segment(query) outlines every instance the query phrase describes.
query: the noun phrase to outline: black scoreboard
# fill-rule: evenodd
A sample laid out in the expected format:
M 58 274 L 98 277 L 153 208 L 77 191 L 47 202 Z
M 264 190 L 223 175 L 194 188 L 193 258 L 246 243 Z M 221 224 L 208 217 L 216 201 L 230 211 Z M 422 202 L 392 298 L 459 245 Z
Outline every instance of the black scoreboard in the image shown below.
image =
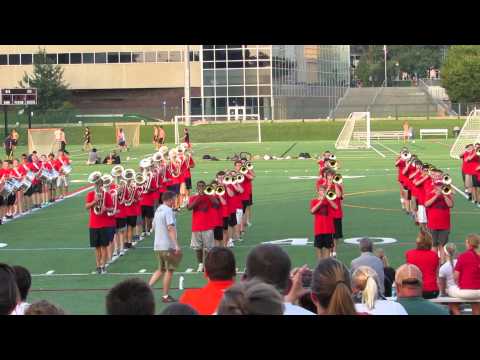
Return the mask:
M 1 94 L 0 105 L 37 105 L 37 89 L 33 88 L 27 89 L 21 89 L 18 88 L 14 89 L 1 89 Z

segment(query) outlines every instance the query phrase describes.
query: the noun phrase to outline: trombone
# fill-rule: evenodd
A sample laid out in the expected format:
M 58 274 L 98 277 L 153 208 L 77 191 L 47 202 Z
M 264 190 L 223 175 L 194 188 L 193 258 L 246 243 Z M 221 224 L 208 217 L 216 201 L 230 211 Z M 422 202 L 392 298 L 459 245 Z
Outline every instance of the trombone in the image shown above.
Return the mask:
M 452 185 L 446 184 L 444 184 L 441 188 L 441 193 L 444 195 L 449 195 L 451 194 L 453 190 L 451 186 Z

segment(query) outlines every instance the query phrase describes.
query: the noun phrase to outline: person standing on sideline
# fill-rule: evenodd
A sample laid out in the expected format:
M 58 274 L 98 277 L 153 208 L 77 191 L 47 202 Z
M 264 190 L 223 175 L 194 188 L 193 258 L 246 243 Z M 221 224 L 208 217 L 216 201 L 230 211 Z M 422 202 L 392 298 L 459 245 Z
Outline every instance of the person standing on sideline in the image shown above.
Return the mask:
M 128 152 L 128 146 L 126 142 L 126 137 L 123 128 L 120 128 L 117 135 L 117 142 L 119 147 L 119 151 L 127 150 Z
M 69 154 L 67 150 L 66 152 L 66 138 L 65 133 L 63 128 L 58 128 L 60 129 L 56 129 L 54 133 L 55 138 L 58 148 L 58 150 L 60 150 L 67 154 Z
M 149 285 L 152 286 L 164 275 L 163 282 L 163 290 L 162 303 L 168 303 L 175 302 L 175 299 L 168 294 L 174 271 L 177 269 L 182 257 L 182 253 L 177 239 L 176 220 L 174 212 L 172 208 L 176 201 L 176 194 L 170 191 L 162 193 L 162 203 L 156 210 L 152 224 L 153 230 L 155 234 L 154 245 L 154 249 L 158 262 L 158 268 L 153 274 L 149 281 Z
M 84 136 L 83 151 L 88 151 L 92 149 L 93 147 L 91 141 L 91 132 L 89 128 L 90 127 L 86 127 L 84 132 Z
M 405 144 L 409 139 L 409 129 L 410 127 L 407 119 L 403 123 L 402 128 L 403 126 L 403 143 Z
M 162 125 L 161 124 L 158 128 L 158 134 L 159 144 L 162 145 L 164 144 L 166 139 L 166 135 Z
M 189 147 L 191 147 L 190 142 L 190 138 L 188 128 L 184 128 L 184 135 L 181 142 L 188 144 Z
M 10 134 L 5 138 L 4 145 L 4 146 L 7 158 L 9 161 L 13 160 L 14 152 L 14 146 L 13 144 L 14 142 L 11 134 Z

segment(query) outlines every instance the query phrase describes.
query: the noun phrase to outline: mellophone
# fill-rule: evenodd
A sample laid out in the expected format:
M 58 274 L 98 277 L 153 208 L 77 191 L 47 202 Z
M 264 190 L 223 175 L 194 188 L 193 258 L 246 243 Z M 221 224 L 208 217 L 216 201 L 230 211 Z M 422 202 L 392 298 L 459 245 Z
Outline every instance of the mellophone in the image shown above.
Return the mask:
M 156 181 L 157 187 L 160 183 L 160 181 L 167 182 L 167 171 L 172 178 L 178 178 L 181 174 L 182 168 L 185 164 L 188 168 L 193 152 L 186 144 L 181 144 L 175 148 L 170 149 L 166 146 L 162 146 L 158 151 L 151 156 L 141 160 L 139 164 L 141 172 L 137 172 L 133 169 L 125 169 L 122 165 L 117 165 L 113 167 L 110 174 L 103 175 L 98 171 L 92 172 L 88 178 L 88 182 L 94 185 L 98 200 L 93 209 L 96 215 L 106 213 L 110 216 L 112 216 L 118 213 L 118 204 L 130 206 L 139 200 L 142 194 L 150 193 L 152 181 Z M 113 202 L 113 207 L 107 207 L 105 200 L 107 192 L 111 195 Z M 112 189 L 112 184 L 117 185 Z

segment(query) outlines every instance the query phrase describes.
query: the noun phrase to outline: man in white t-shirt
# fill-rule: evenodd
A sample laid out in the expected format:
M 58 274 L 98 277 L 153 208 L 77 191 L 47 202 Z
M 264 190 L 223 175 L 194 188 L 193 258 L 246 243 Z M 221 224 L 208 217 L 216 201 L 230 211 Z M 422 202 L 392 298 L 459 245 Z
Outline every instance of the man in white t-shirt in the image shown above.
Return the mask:
M 163 290 L 162 303 L 168 303 L 177 301 L 168 294 L 174 271 L 177 269 L 182 257 L 182 253 L 177 240 L 176 222 L 175 215 L 172 208 L 176 200 L 176 194 L 172 192 L 168 191 L 162 194 L 162 205 L 159 206 L 155 213 L 152 225 L 155 234 L 154 245 L 154 249 L 158 262 L 158 268 L 151 277 L 149 281 L 151 287 L 164 275 L 163 284 Z

